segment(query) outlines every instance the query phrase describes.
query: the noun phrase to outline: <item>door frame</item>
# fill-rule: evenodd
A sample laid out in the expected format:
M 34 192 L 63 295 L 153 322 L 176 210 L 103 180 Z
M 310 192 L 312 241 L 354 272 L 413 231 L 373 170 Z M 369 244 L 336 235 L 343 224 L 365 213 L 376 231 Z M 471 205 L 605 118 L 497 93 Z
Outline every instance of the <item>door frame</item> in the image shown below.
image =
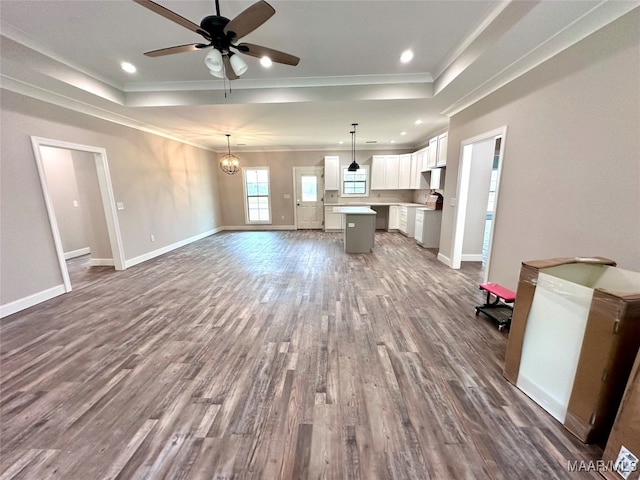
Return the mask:
M 70 292 L 72 288 L 66 263 L 60 233 L 46 179 L 40 147 L 51 147 L 92 153 L 94 157 L 104 212 L 115 269 L 122 270 L 126 269 L 121 233 L 115 207 L 115 199 L 109 171 L 106 149 L 102 148 L 35 136 L 30 136 L 48 216 L 58 261 L 66 293 Z
M 484 142 L 492 138 L 501 137 L 494 202 L 494 209 L 490 232 L 486 264 L 484 271 L 484 282 L 488 281 L 496 222 L 498 215 L 499 195 L 507 132 L 507 125 L 464 140 L 461 143 L 456 196 L 456 207 L 454 215 L 454 226 L 452 242 L 451 268 L 460 270 L 462 258 L 462 251 L 464 236 L 464 229 L 468 199 L 468 194 L 470 179 L 470 170 L 471 154 L 468 158 L 465 154 L 465 147 L 472 147 L 476 143 Z
M 297 172 L 307 170 L 317 173 L 320 178 L 322 178 L 323 187 L 319 194 L 321 195 L 322 209 L 322 221 L 321 230 L 324 226 L 324 206 L 325 202 L 324 195 L 324 166 L 311 165 L 313 166 L 297 166 L 292 167 L 293 175 L 293 196 L 294 218 L 294 222 L 295 230 L 298 230 L 297 203 L 298 194 L 297 187 Z

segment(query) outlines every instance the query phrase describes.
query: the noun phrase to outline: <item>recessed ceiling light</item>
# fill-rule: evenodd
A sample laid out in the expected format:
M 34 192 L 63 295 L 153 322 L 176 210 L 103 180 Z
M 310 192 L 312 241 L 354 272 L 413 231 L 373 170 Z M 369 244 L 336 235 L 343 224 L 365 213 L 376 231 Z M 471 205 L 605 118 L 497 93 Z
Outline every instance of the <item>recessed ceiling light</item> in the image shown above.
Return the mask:
M 416 120 L 414 123 L 416 124 L 414 125 L 419 125 L 423 123 L 424 122 L 420 119 Z
M 403 136 L 407 134 L 407 132 L 405 131 L 404 131 L 399 134 Z
M 401 55 L 400 59 L 402 63 L 406 63 L 410 62 L 413 58 L 414 55 L 412 51 L 410 50 L 405 50 Z
M 340 145 L 344 144 L 344 141 L 340 141 L 338 142 Z
M 136 72 L 136 67 L 132 64 L 128 62 L 122 62 L 121 65 L 121 67 L 125 72 L 130 73 L 132 74 Z
M 268 68 L 272 66 L 272 61 L 269 57 L 265 56 L 260 59 L 260 61 L 261 65 L 266 68 Z
M 390 143 L 393 143 L 391 144 L 395 143 L 395 140 L 390 140 Z

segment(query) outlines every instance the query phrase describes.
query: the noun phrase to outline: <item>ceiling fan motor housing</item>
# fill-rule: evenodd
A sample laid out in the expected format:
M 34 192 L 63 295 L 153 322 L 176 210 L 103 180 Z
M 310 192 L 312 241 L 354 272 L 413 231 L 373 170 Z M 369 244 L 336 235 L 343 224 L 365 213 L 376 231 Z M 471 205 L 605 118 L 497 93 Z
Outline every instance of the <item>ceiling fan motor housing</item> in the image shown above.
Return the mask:
M 231 37 L 224 33 L 224 27 L 231 21 L 223 16 L 211 15 L 203 18 L 200 24 L 201 28 L 206 32 L 211 39 L 212 46 L 223 53 L 225 53 L 229 51 L 231 41 Z

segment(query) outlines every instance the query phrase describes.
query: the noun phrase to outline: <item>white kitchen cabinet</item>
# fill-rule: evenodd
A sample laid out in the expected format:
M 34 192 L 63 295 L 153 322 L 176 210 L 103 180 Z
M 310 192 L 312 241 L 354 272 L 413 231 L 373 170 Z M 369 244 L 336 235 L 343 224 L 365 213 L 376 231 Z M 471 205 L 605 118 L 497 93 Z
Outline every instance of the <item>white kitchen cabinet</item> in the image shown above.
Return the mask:
M 416 210 L 415 225 L 415 238 L 418 244 L 425 248 L 439 248 L 442 214 L 442 210 L 431 210 L 424 208 L 419 208 Z
M 412 154 L 404 154 L 399 156 L 399 172 L 398 189 L 409 189 L 413 188 L 411 183 L 412 177 Z
M 422 243 L 423 234 L 424 212 L 422 208 L 416 210 L 415 225 L 415 238 L 417 243 Z
M 429 147 L 425 147 L 425 148 L 421 150 L 418 152 L 420 160 L 420 166 L 419 170 L 423 172 L 428 170 L 429 169 L 428 165 L 429 159 Z
M 399 155 L 390 155 L 386 156 L 385 173 L 385 189 L 399 189 Z
M 399 155 L 375 155 L 372 157 L 371 178 L 371 190 L 398 189 L 399 187 L 399 181 L 400 173 L 399 171 L 400 165 Z
M 400 221 L 399 228 L 400 232 L 409 237 L 412 238 L 415 236 L 415 219 L 417 206 L 405 205 L 400 205 Z
M 421 159 L 418 156 L 418 152 L 411 154 L 411 172 L 410 189 L 420 189 L 420 178 L 421 174 L 420 169 L 420 163 Z
M 387 230 L 389 231 L 393 230 L 395 231 L 399 230 L 400 226 L 400 206 L 396 205 L 389 205 L 389 213 Z
M 324 231 L 341 231 L 345 229 L 343 223 L 344 219 L 344 215 L 340 213 L 334 213 L 332 205 L 331 207 L 325 207 L 325 220 Z
M 446 166 L 447 153 L 448 139 L 448 133 L 446 132 L 438 136 L 438 148 L 436 164 L 437 167 L 442 167 Z
M 440 168 L 435 168 L 430 171 L 429 188 L 434 190 L 441 189 L 443 186 L 441 181 L 442 175 L 442 169 Z
M 326 191 L 333 190 L 340 191 L 340 175 L 339 156 L 324 156 L 324 187 Z
M 430 139 L 429 143 L 428 152 L 429 152 L 427 165 L 427 169 L 435 168 L 437 164 L 438 141 L 438 137 L 433 137 L 435 138 Z
M 370 189 L 371 190 L 379 190 L 386 189 L 385 182 L 386 156 L 373 155 L 372 159 Z

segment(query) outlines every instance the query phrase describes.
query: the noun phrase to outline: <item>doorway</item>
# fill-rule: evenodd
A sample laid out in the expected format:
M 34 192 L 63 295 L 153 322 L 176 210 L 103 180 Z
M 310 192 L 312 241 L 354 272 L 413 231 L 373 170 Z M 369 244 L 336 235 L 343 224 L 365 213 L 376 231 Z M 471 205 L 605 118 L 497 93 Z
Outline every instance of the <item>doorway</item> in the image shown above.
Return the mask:
M 294 196 L 296 201 L 295 214 L 295 219 L 296 229 L 322 229 L 324 217 L 324 190 L 323 167 L 293 167 L 294 179 Z
M 123 270 L 125 266 L 121 236 L 115 209 L 115 201 L 109 171 L 106 150 L 102 148 L 31 136 L 31 140 L 51 229 L 64 286 L 66 292 L 70 292 L 72 287 L 67 266 L 60 228 L 56 215 L 52 195 L 47 180 L 44 158 L 47 154 L 48 149 L 59 149 L 74 152 L 82 152 L 79 156 L 81 162 L 92 162 L 97 180 L 98 195 L 101 200 L 101 207 L 98 212 L 93 211 L 94 215 L 103 216 L 108 246 L 112 258 L 106 259 L 101 259 L 103 265 L 111 265 L 117 270 Z
M 451 267 L 459 270 L 462 261 L 478 261 L 482 263 L 484 281 L 487 282 L 492 251 L 493 237 L 497 216 L 498 197 L 506 134 L 506 125 L 498 129 L 462 141 L 457 190 L 457 208 L 455 214 Z

